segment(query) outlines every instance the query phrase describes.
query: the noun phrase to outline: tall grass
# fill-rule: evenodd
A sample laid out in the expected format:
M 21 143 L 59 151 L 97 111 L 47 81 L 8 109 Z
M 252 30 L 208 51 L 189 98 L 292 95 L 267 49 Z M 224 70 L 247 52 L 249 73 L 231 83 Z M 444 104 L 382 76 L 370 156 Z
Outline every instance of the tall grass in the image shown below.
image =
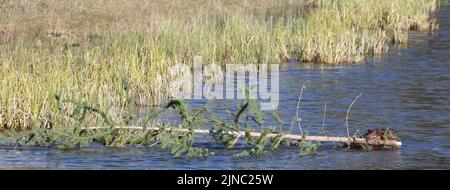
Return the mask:
M 177 76 L 169 75 L 172 65 L 178 63 L 191 64 L 195 55 L 201 55 L 205 63 L 225 64 L 230 63 L 248 64 L 253 63 L 269 63 L 274 64 L 289 60 L 298 60 L 302 62 L 319 62 L 331 64 L 362 63 L 366 56 L 380 54 L 386 51 L 390 43 L 407 43 L 407 30 L 429 31 L 438 25 L 432 17 L 437 8 L 437 2 L 433 0 L 353 0 L 345 1 L 329 0 L 305 1 L 301 0 L 259 1 L 243 0 L 205 0 L 103 1 L 85 0 L 61 1 L 53 0 L 21 1 L 3 0 L 0 5 L 0 128 L 18 130 L 62 125 L 67 125 L 68 117 L 55 118 L 61 110 L 76 109 L 74 106 L 60 107 L 54 96 L 82 101 L 100 110 L 104 110 L 118 123 L 125 122 L 124 116 L 130 114 L 129 105 L 156 105 L 171 95 L 170 82 Z M 91 125 L 98 125 L 97 118 L 87 118 Z

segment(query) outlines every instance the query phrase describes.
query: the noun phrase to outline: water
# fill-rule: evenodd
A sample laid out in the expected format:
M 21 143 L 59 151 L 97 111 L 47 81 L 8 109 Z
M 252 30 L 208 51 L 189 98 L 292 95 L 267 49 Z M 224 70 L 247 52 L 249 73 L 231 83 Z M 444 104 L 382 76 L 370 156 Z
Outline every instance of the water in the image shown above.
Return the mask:
M 302 84 L 306 86 L 303 96 L 300 112 L 305 130 L 312 134 L 319 134 L 322 130 L 323 108 L 327 102 L 327 114 L 324 128 L 326 133 L 337 136 L 346 136 L 345 118 L 348 107 L 357 95 L 363 94 L 352 108 L 349 122 L 351 134 L 358 131 L 362 133 L 369 128 L 382 127 L 390 127 L 399 131 L 403 145 L 398 151 L 375 151 L 371 152 L 348 150 L 332 145 L 322 146 L 315 156 L 298 156 L 298 148 L 293 147 L 284 148 L 257 158 L 239 158 L 232 155 L 242 150 L 225 151 L 213 144 L 201 141 L 201 146 L 208 146 L 217 155 L 204 159 L 171 158 L 170 153 L 154 148 L 110 148 L 94 145 L 86 149 L 65 151 L 48 148 L 22 148 L 4 147 L 0 148 L 0 168 L 7 169 L 174 169 L 450 169 L 450 74 L 450 11 L 450 7 L 442 7 L 438 15 L 440 30 L 435 34 L 411 33 L 409 45 L 392 47 L 388 55 L 369 59 L 367 64 L 335 66 L 286 64 L 280 66 L 280 102 L 279 109 L 286 123 L 283 127 L 288 128 L 290 120 L 294 115 L 298 98 Z M 229 101 L 219 101 L 210 103 L 219 116 L 224 114 L 226 109 L 231 109 L 236 106 Z M 188 102 L 190 107 L 199 108 L 206 103 L 201 101 Z M 269 124 L 274 121 L 267 120 Z

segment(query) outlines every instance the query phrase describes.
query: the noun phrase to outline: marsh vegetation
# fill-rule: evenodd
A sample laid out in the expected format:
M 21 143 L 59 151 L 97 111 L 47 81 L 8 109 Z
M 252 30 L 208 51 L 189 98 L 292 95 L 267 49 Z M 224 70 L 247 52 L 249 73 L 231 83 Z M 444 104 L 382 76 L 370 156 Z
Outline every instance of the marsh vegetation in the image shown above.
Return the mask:
M 436 0 L 355 0 L 347 1 L 325 0 L 282 0 L 278 1 L 264 0 L 255 3 L 249 0 L 240 1 L 236 0 L 140 1 L 105 1 L 83 0 L 65 1 L 43 0 L 32 1 L 24 0 L 17 1 L 3 0 L 0 4 L 0 129 L 6 141 L 34 145 L 50 144 L 65 147 L 76 147 L 95 140 L 111 146 L 137 145 L 146 144 L 150 138 L 170 138 L 160 144 L 171 148 L 170 143 L 182 143 L 188 153 L 208 154 L 202 149 L 192 149 L 192 133 L 177 140 L 177 134 L 161 135 L 161 133 L 132 131 L 111 129 L 87 131 L 82 128 L 96 126 L 129 125 L 131 121 L 146 125 L 151 124 L 151 117 L 136 122 L 131 107 L 138 105 L 142 106 L 159 105 L 168 99 L 172 90 L 169 84 L 176 76 L 168 74 L 176 63 L 191 65 L 194 56 L 201 55 L 206 63 L 225 64 L 230 63 L 239 64 L 262 63 L 277 64 L 288 61 L 310 62 L 332 64 L 363 63 L 366 57 L 381 55 L 387 51 L 391 43 L 408 43 L 408 31 L 432 32 L 439 27 L 432 14 L 439 8 Z M 262 149 L 257 147 L 250 154 L 259 154 Z M 191 125 L 195 122 L 186 117 L 182 118 Z M 172 149 L 175 155 L 182 150 Z M 260 144 L 268 140 L 260 138 Z

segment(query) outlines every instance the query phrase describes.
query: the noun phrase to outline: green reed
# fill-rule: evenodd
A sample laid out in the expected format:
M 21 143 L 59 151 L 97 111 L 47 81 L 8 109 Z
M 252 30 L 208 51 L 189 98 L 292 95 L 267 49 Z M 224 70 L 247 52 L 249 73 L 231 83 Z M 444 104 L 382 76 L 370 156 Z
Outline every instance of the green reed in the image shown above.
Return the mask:
M 263 0 L 256 3 L 250 0 L 238 1 L 212 0 L 146 1 L 130 0 L 124 5 L 114 1 L 75 0 L 69 1 L 38 0 L 34 1 L 0 1 L 0 130 L 7 130 L 27 132 L 51 129 L 59 133 L 70 131 L 77 139 L 86 134 L 79 126 L 99 126 L 112 121 L 118 124 L 128 124 L 133 115 L 132 106 L 158 105 L 171 98 L 173 90 L 169 83 L 179 76 L 169 74 L 177 63 L 191 65 L 195 55 L 202 56 L 205 64 L 225 64 L 230 63 L 243 64 L 262 63 L 276 64 L 291 60 L 332 64 L 362 63 L 367 56 L 383 54 L 392 43 L 407 43 L 409 30 L 431 32 L 439 27 L 432 15 L 438 8 L 438 2 L 434 0 L 351 0 L 347 1 L 327 0 L 306 1 L 302 0 L 283 0 L 279 1 Z M 120 145 L 131 140 L 102 137 L 105 144 Z M 148 136 L 141 136 L 140 139 L 155 138 L 150 132 Z M 64 135 L 60 135 L 54 142 L 60 142 Z M 61 100 L 78 100 L 69 104 Z M 88 134 L 87 139 L 94 140 L 93 134 Z M 80 113 L 68 113 L 78 109 Z M 224 125 L 232 128 L 237 125 Z M 135 144 L 143 143 L 136 139 Z M 56 93 L 60 99 L 54 98 Z M 31 138 L 42 139 L 38 136 Z

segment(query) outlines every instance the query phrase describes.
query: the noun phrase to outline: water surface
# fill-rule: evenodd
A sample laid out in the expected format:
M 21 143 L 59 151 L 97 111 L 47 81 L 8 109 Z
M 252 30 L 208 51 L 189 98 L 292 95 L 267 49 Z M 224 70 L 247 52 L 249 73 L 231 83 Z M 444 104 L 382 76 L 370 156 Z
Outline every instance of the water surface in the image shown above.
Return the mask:
M 207 146 L 217 155 L 204 159 L 172 158 L 170 153 L 154 148 L 110 148 L 94 145 L 86 149 L 65 151 L 49 148 L 0 147 L 0 168 L 5 169 L 152 169 L 434 169 L 450 169 L 450 7 L 443 7 L 438 14 L 440 29 L 436 34 L 411 33 L 408 45 L 392 47 L 388 55 L 369 59 L 366 64 L 356 65 L 326 66 L 318 64 L 309 65 L 293 63 L 280 65 L 280 102 L 279 109 L 286 123 L 283 127 L 288 128 L 289 122 L 294 115 L 298 98 L 302 85 L 306 86 L 300 111 L 305 131 L 314 134 L 322 133 L 324 104 L 327 103 L 327 116 L 324 128 L 326 133 L 335 136 L 346 136 L 345 119 L 347 108 L 358 94 L 364 94 L 352 108 L 350 122 L 351 133 L 363 132 L 369 128 L 382 127 L 390 127 L 399 131 L 403 145 L 398 151 L 374 151 L 370 152 L 341 149 L 336 145 L 328 145 L 321 147 L 315 156 L 298 156 L 298 147 L 287 147 L 257 158 L 240 158 L 232 156 L 241 149 L 230 151 L 224 151 L 217 145 L 200 142 L 200 146 Z M 216 101 L 209 104 L 219 116 L 224 114 L 226 109 L 235 109 L 234 101 Z M 190 101 L 189 106 L 195 109 L 205 105 L 205 101 Z

